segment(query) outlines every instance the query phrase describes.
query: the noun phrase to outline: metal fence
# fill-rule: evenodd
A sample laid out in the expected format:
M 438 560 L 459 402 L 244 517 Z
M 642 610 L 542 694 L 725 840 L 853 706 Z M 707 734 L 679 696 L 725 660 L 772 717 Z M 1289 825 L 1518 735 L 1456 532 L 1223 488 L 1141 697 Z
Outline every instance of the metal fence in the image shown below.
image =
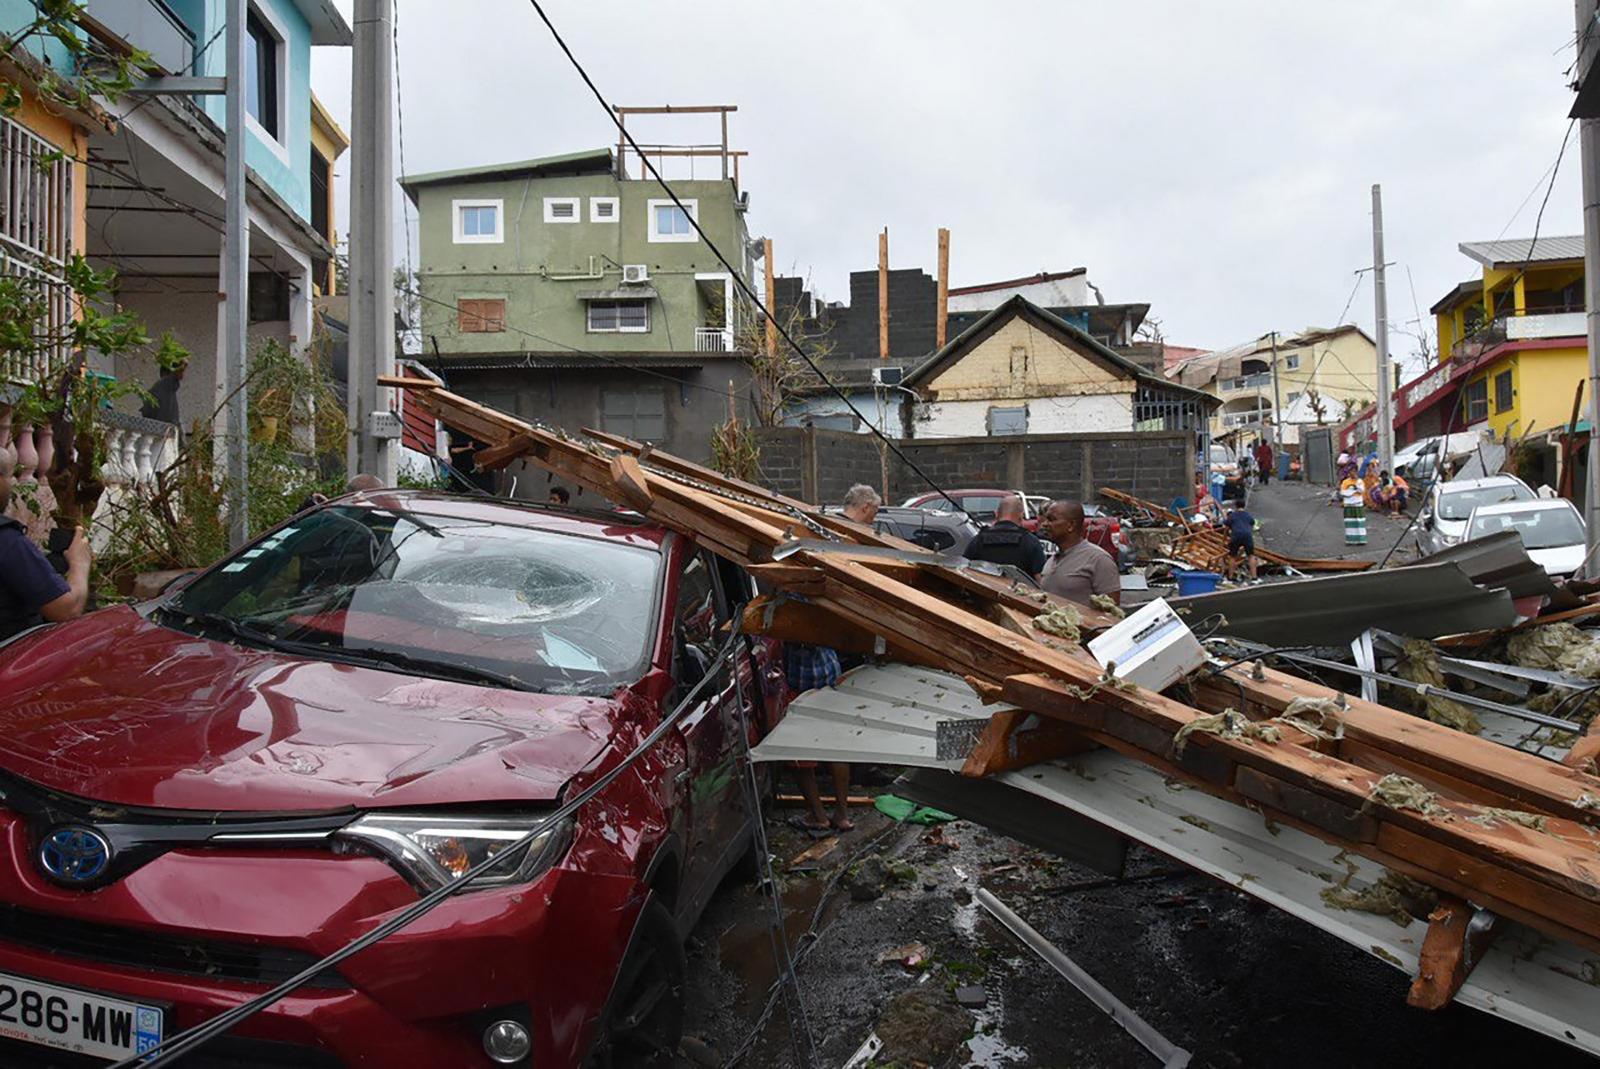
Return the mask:
M 0 274 L 20 281 L 44 307 L 35 331 L 38 347 L 32 352 L 0 352 L 0 381 L 26 382 L 35 380 L 70 357 L 72 350 L 69 329 L 73 314 L 73 296 L 64 274 L 73 252 L 73 160 L 16 121 L 0 117 Z

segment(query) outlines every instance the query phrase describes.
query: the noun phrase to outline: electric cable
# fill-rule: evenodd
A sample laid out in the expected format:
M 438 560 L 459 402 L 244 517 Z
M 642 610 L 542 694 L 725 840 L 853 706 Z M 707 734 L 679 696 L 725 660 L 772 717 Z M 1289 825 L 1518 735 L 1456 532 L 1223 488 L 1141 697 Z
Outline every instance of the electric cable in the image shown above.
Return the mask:
M 795 340 L 789 331 L 765 305 L 739 271 L 705 232 L 697 219 L 643 151 L 554 25 L 539 0 L 528 0 L 551 34 L 556 43 L 617 129 L 621 139 L 639 155 L 642 165 L 681 212 L 700 239 L 725 268 L 746 299 L 779 334 L 794 352 L 890 452 L 951 505 L 954 510 L 961 511 L 954 499 L 884 433 L 871 423 L 845 392 L 825 374 Z
M 731 661 L 741 637 L 736 631 L 714 656 L 703 676 L 632 752 L 565 803 L 547 815 L 540 825 L 492 856 L 474 866 L 451 883 L 433 891 L 379 925 L 269 990 L 219 1015 L 165 1039 L 154 1049 L 118 1061 L 109 1069 L 154 1069 L 167 1065 L 257 1013 L 271 1007 L 323 972 L 405 927 L 453 897 L 466 891 L 475 879 L 533 843 L 535 839 L 591 801 L 667 736 L 717 677 L 716 667 L 723 661 Z

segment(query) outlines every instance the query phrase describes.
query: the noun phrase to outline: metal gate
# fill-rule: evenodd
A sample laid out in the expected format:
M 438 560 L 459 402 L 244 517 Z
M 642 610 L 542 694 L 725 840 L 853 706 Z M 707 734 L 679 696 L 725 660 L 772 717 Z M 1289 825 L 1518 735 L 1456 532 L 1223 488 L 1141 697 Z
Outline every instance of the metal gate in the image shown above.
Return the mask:
M 1302 468 L 1304 477 L 1307 482 L 1325 485 L 1332 485 L 1334 478 L 1333 428 L 1301 428 L 1302 452 Z

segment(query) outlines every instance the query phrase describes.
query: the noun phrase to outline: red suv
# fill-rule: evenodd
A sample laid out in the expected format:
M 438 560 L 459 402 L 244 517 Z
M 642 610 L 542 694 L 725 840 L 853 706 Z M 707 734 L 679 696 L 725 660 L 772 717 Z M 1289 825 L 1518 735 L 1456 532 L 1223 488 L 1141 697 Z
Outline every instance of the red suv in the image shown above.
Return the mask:
M 0 650 L 0 832 L 0 1066 L 76 1065 L 132 1055 L 290 977 L 545 824 L 534 844 L 406 928 L 348 959 L 183 1063 L 187 1066 L 552 1066 L 657 1064 L 677 1045 L 685 967 L 681 941 L 724 876 L 752 856 L 739 724 L 768 724 L 785 698 L 773 649 L 753 646 L 735 660 L 714 657 L 751 585 L 748 574 L 681 537 L 616 516 L 418 492 L 387 491 L 345 499 L 295 518 L 161 599 L 23 633 Z M 708 673 L 703 703 L 569 821 L 549 825 L 544 816 L 618 763 Z

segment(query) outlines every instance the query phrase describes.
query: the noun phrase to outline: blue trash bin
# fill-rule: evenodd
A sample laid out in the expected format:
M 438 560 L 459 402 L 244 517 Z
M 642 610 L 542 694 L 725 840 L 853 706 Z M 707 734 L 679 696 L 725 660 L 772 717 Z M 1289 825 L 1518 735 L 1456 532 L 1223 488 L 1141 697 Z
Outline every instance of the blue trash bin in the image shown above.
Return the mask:
M 1214 592 L 1222 577 L 1219 573 L 1201 570 L 1176 570 L 1174 574 L 1177 584 L 1177 596 L 1184 597 Z

